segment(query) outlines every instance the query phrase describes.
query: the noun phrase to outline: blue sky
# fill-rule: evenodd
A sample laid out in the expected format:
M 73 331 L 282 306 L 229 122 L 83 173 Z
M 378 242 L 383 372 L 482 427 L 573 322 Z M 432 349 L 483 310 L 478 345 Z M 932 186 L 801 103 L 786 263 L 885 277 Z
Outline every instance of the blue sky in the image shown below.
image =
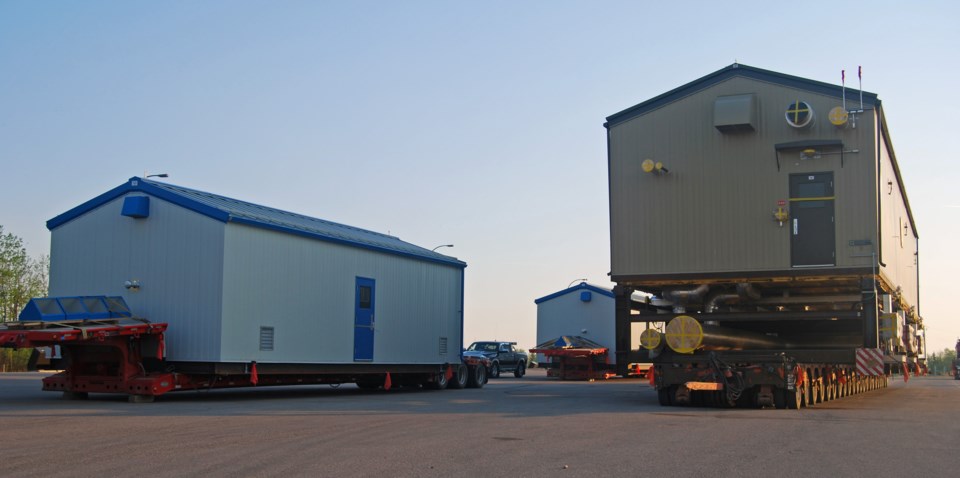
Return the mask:
M 960 333 L 954 305 L 954 272 L 960 268 L 954 237 L 960 232 L 960 199 L 953 194 L 960 172 L 948 140 L 954 136 L 950 89 L 958 77 L 959 8 L 955 2 L 804 2 L 781 6 L 771 2 L 573 2 L 569 1 L 489 2 L 218 2 L 46 2 L 0 1 L 0 219 L 4 229 L 25 239 L 32 256 L 49 251 L 46 220 L 138 174 L 168 172 L 173 183 L 391 234 L 424 247 L 453 243 L 447 252 L 467 262 L 466 339 L 510 339 L 530 348 L 535 340 L 535 299 L 562 289 L 578 277 L 608 287 L 609 258 L 604 117 L 735 62 L 836 84 L 843 68 L 854 81 L 857 65 L 864 65 L 864 89 L 881 97 L 921 238 L 921 306 L 932 348 L 952 347 Z

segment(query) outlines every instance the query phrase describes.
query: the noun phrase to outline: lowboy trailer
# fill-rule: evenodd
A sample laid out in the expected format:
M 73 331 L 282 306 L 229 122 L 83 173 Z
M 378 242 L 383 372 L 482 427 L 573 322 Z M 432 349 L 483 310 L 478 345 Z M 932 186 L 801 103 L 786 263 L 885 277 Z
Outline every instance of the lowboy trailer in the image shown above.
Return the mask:
M 365 389 L 420 386 L 436 390 L 483 387 L 487 380 L 486 370 L 489 365 L 482 358 L 466 357 L 461 362 L 414 365 L 362 364 L 342 364 L 214 363 L 169 362 L 165 359 L 167 323 L 154 323 L 133 316 L 122 297 L 90 296 L 32 299 L 18 320 L 0 326 L 0 346 L 19 349 L 47 347 L 58 350 L 61 358 L 54 359 L 53 366 L 63 371 L 42 379 L 43 391 L 62 392 L 65 399 L 85 399 L 91 393 L 128 394 L 130 402 L 152 402 L 156 396 L 175 391 L 264 386 L 354 383 Z M 52 309 L 57 311 L 58 320 L 41 320 L 38 316 L 49 316 Z M 60 313 L 72 309 L 80 312 Z

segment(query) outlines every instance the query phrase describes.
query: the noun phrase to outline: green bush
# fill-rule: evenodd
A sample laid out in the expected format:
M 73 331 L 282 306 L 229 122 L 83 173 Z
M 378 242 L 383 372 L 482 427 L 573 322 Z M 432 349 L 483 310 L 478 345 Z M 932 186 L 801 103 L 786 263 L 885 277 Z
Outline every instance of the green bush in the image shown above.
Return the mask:
M 9 348 L 2 348 L 0 351 L 0 371 L 5 372 L 22 372 L 27 371 L 29 361 L 33 348 L 27 348 L 16 350 Z

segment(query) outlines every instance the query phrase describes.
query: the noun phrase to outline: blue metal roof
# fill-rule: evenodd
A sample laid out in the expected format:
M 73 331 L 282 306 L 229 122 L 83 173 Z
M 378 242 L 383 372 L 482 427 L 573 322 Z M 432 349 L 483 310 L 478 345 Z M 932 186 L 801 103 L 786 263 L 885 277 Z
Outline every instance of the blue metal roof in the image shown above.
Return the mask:
M 647 112 L 736 76 L 744 77 L 809 91 L 816 93 L 839 98 L 843 96 L 844 88 L 840 86 L 753 67 L 741 64 L 735 63 L 731 65 L 667 92 L 607 117 L 604 126 L 608 128 L 641 115 Z M 879 101 L 876 94 L 863 91 L 863 99 L 865 104 L 878 105 Z M 859 90 L 846 87 L 848 100 L 859 101 Z
M 457 266 L 461 268 L 466 267 L 466 263 L 454 258 L 403 241 L 396 237 L 251 203 L 214 194 L 132 176 L 127 182 L 76 207 L 47 221 L 47 229 L 52 230 L 110 201 L 132 192 L 139 192 L 153 196 L 222 222 L 233 222 L 371 250 Z
M 572 292 L 587 290 L 612 298 L 614 298 L 614 293 L 610 290 L 592 285 L 585 282 L 579 284 L 568 288 L 540 298 L 535 299 L 535 305 L 559 297 Z

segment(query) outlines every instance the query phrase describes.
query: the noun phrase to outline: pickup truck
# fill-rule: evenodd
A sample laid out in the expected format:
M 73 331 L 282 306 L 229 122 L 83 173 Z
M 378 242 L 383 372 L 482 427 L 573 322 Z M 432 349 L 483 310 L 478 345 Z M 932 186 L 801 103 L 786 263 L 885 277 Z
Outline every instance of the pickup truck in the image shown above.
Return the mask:
M 501 372 L 513 372 L 514 376 L 519 378 L 524 376 L 527 364 L 527 355 L 516 348 L 516 342 L 484 341 L 472 343 L 463 353 L 464 357 L 475 356 L 481 356 L 489 359 L 488 376 L 492 378 L 498 378 Z

